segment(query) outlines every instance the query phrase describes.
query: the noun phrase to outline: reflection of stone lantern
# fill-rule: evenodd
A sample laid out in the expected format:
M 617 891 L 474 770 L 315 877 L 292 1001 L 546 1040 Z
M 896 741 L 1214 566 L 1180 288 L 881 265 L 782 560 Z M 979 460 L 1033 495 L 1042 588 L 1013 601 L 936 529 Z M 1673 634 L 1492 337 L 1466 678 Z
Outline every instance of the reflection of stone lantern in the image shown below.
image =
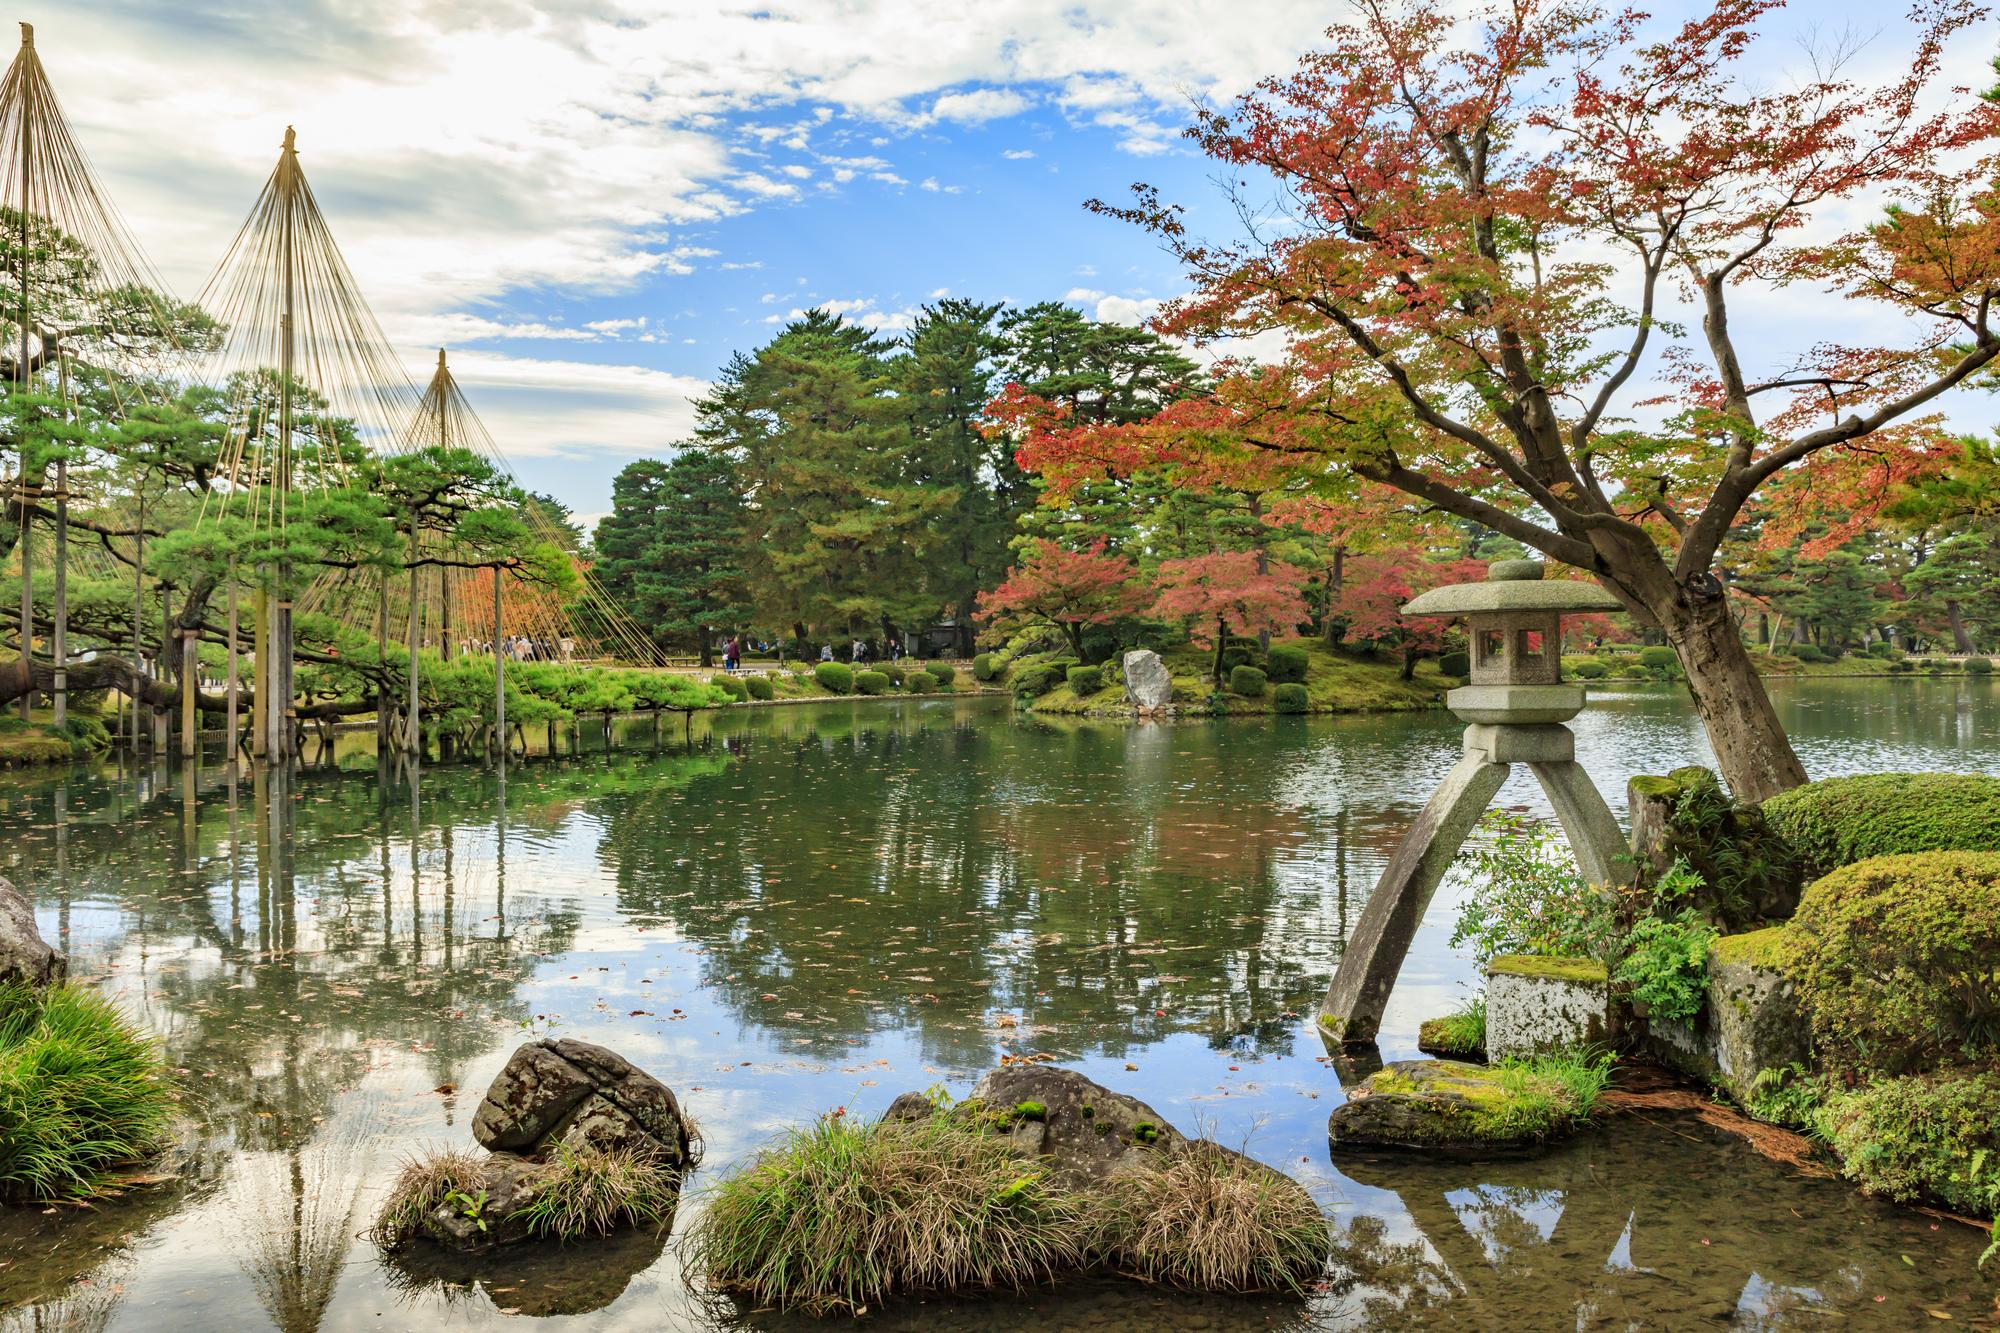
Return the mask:
M 1356 924 L 1322 1009 L 1322 1027 L 1344 1042 L 1367 1042 L 1375 1036 L 1386 1000 L 1429 900 L 1452 859 L 1507 776 L 1511 762 L 1528 763 L 1549 796 L 1586 879 L 1601 884 L 1616 881 L 1625 839 L 1601 794 L 1574 758 L 1574 737 L 1564 723 L 1584 707 L 1584 689 L 1561 680 L 1561 615 L 1621 609 L 1617 599 L 1594 583 L 1542 580 L 1542 565 L 1529 559 L 1495 562 L 1485 582 L 1444 586 L 1419 595 L 1403 608 L 1404 615 L 1465 617 L 1469 623 L 1471 669 L 1469 683 L 1447 694 L 1446 706 L 1466 723 L 1463 757 L 1433 795 L 1388 863 Z

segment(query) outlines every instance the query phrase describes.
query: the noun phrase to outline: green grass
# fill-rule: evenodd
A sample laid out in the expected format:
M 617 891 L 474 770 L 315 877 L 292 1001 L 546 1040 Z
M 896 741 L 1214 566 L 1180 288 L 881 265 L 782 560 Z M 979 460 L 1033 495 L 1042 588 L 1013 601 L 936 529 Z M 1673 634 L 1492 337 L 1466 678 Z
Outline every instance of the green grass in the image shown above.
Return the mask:
M 1327 1221 L 1316 1204 L 1286 1178 L 1208 1143 L 1198 1141 L 1156 1170 L 1136 1171 L 1115 1178 L 1111 1187 L 1088 1196 L 1093 1218 L 1093 1247 L 1104 1261 L 1138 1279 L 1181 1289 L 1211 1293 L 1304 1295 L 1324 1272 L 1328 1250 Z
M 515 1214 L 534 1237 L 564 1241 L 606 1234 L 627 1225 L 662 1229 L 672 1222 L 680 1185 L 679 1173 L 635 1153 L 558 1145 L 546 1166 L 533 1201 Z
M 1445 1016 L 1426 1021 L 1421 1025 L 1419 1045 L 1424 1051 L 1447 1056 L 1484 1055 L 1486 1039 L 1486 1002 L 1483 994 L 1469 998 L 1460 1008 Z
M 0 1196 L 18 1200 L 89 1197 L 108 1170 L 150 1155 L 164 1143 L 176 1104 L 156 1043 L 95 992 L 64 985 L 41 991 L 19 984 L 0 987 Z
M 1589 1118 L 1603 1089 L 1608 1085 L 1613 1058 L 1609 1053 L 1582 1051 L 1549 1056 L 1508 1058 L 1495 1066 L 1503 1099 L 1482 1114 L 1486 1126 L 1496 1138 L 1536 1137 Z
M 1414 680 L 1402 681 L 1400 661 L 1329 649 L 1318 640 L 1294 640 L 1289 645 L 1307 650 L 1307 712 L 1348 713 L 1415 711 L 1435 707 L 1441 694 L 1459 684 L 1458 678 L 1441 675 L 1435 660 L 1421 661 Z M 1039 713 L 1076 714 L 1117 711 L 1127 707 L 1118 661 L 1103 663 L 1101 688 L 1079 695 L 1065 680 L 1035 700 L 1031 710 Z M 1174 684 L 1174 704 L 1183 710 L 1206 711 L 1216 689 L 1212 679 L 1212 655 L 1191 647 L 1163 654 Z M 1268 690 L 1256 698 L 1223 692 L 1214 707 L 1222 714 L 1268 714 L 1277 711 L 1276 692 Z M 1048 653 L 1021 656 L 1012 666 L 1015 671 L 1047 659 Z
M 1081 1263 L 1089 1224 L 1085 1207 L 975 1120 L 938 1113 L 919 1121 L 862 1125 L 835 1114 L 799 1131 L 717 1186 L 688 1242 L 688 1267 L 717 1287 L 764 1306 L 818 1315 L 857 1314 L 903 1293 L 1025 1288 Z

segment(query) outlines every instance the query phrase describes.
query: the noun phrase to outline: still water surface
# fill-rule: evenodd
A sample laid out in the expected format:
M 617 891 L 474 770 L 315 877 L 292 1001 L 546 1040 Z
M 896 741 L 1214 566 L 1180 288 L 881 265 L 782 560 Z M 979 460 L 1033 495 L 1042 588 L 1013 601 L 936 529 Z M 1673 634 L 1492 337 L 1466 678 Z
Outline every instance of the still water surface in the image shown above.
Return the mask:
M 521 1040 L 568 1034 L 614 1047 L 672 1085 L 706 1132 L 707 1161 L 689 1180 L 678 1227 L 698 1213 L 705 1186 L 787 1127 L 837 1106 L 871 1116 L 900 1091 L 943 1084 L 959 1095 L 1004 1053 L 1046 1053 L 1298 1176 L 1325 1206 L 1336 1245 L 1329 1289 L 1310 1306 L 1198 1301 L 1105 1281 L 996 1302 L 924 1302 L 886 1313 L 880 1327 L 970 1329 L 1884 1327 L 1993 1319 L 2000 1285 L 1975 1273 L 1979 1233 L 1789 1172 L 1685 1119 L 1621 1117 L 1540 1159 L 1485 1164 L 1332 1162 L 1324 1122 L 1342 1093 L 1308 1020 L 1382 861 L 1459 748 L 1448 716 L 1276 719 L 1135 726 L 1041 722 L 987 701 L 736 710 L 663 747 L 642 727 L 613 750 L 510 768 L 431 767 L 412 780 L 357 752 L 332 769 L 231 785 L 217 771 L 99 769 L 0 785 L 0 870 L 28 894 L 73 965 L 158 1031 L 190 1089 L 192 1120 L 171 1183 L 89 1211 L 0 1215 L 0 1329 L 484 1328 L 551 1316 L 567 1330 L 781 1326 L 689 1291 L 670 1240 L 644 1237 L 484 1267 L 391 1267 L 359 1236 L 403 1155 L 430 1145 L 466 1144 L 478 1094 Z M 2000 770 L 2000 698 L 1990 683 L 1859 680 L 1774 685 L 1808 771 Z M 1625 777 L 1705 758 L 1701 730 L 1676 692 L 1600 691 L 1576 725 L 1580 755 L 1621 812 Z M 1433 903 L 1381 1029 L 1385 1058 L 1413 1056 L 1416 1026 L 1469 994 L 1473 970 L 1448 944 L 1460 878 Z M 1498 799 L 1538 809 L 1541 795 L 1523 769 Z

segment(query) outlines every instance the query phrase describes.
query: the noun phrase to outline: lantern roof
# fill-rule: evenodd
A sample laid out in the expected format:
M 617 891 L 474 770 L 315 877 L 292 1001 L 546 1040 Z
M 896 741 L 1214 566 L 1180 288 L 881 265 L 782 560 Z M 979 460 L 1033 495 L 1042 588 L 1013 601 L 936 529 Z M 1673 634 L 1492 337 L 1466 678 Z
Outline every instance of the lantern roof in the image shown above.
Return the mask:
M 1441 616 L 1504 612 L 1569 613 L 1617 611 L 1624 605 L 1611 593 L 1595 583 L 1567 580 L 1543 580 L 1544 564 L 1534 560 L 1505 560 L 1494 562 L 1485 581 L 1441 586 L 1419 595 L 1401 609 L 1406 615 Z

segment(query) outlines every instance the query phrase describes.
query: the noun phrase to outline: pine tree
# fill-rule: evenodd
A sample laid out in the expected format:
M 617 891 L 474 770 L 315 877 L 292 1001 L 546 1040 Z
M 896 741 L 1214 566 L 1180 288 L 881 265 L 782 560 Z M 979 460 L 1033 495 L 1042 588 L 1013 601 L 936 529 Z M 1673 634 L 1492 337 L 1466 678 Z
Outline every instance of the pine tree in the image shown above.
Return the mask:
M 696 650 L 704 667 L 712 664 L 716 634 L 739 626 L 748 615 L 743 580 L 745 508 L 733 469 L 726 457 L 699 447 L 683 447 L 670 462 L 647 459 L 626 466 L 614 481 L 612 512 L 597 526 L 598 576 L 606 591 L 664 646 Z

